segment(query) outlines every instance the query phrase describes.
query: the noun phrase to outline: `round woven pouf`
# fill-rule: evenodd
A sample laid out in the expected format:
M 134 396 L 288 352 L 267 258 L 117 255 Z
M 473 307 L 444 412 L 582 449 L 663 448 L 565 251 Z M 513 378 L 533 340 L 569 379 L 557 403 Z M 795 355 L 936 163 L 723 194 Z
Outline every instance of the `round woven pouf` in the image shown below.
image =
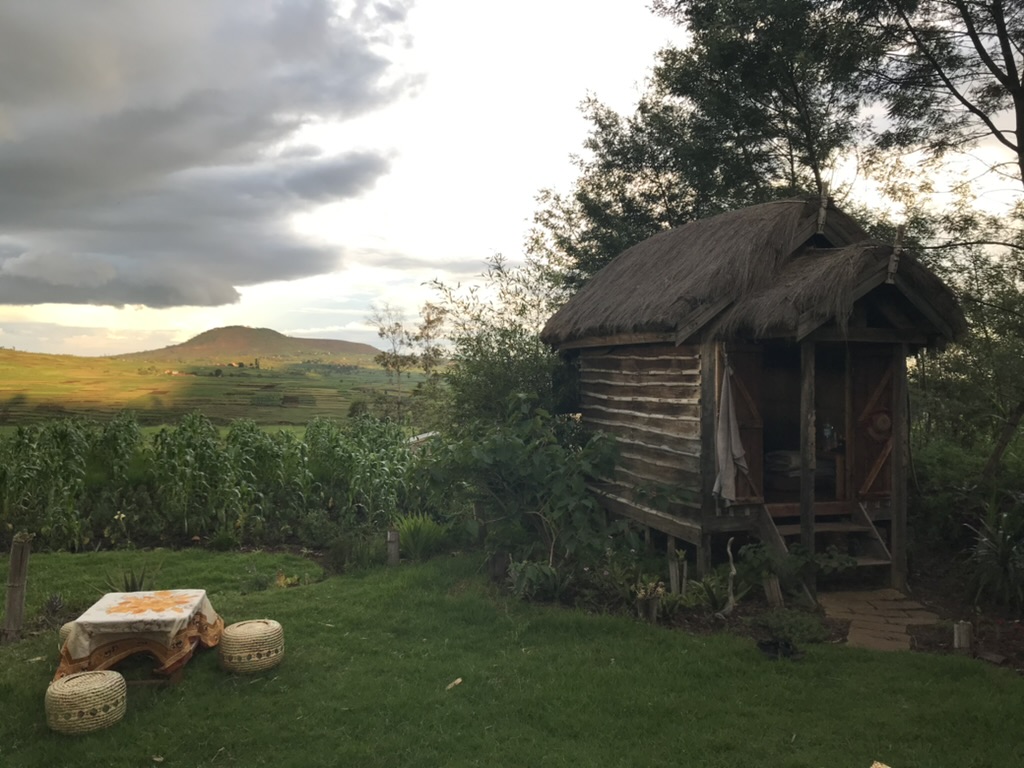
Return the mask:
M 52 682 L 45 693 L 45 706 L 48 726 L 55 731 L 70 734 L 86 733 L 110 726 L 122 719 L 126 710 L 126 683 L 121 674 L 113 671 L 86 671 L 72 674 Z
M 61 651 L 74 626 L 74 622 L 67 622 L 60 627 L 59 635 L 58 651 Z
M 277 621 L 266 619 L 239 622 L 224 628 L 219 647 L 219 658 L 221 666 L 228 671 L 238 673 L 253 673 L 270 669 L 282 661 L 284 653 L 284 644 L 283 629 Z

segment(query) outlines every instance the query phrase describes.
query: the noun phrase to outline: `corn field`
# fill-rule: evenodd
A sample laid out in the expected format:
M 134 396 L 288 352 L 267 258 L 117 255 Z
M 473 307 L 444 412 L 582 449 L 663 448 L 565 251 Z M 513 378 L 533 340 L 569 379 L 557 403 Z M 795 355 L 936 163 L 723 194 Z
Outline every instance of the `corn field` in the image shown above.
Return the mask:
M 63 419 L 22 427 L 8 437 L 0 438 L 0 547 L 7 549 L 14 534 L 23 530 L 36 534 L 36 547 L 74 551 L 132 546 L 176 546 L 203 541 L 223 546 L 293 544 L 317 547 L 350 530 L 382 529 L 404 514 L 431 513 L 427 459 L 412 452 L 398 426 L 362 418 L 342 426 L 324 419 L 309 422 L 302 439 L 286 432 L 267 432 L 248 419 L 233 422 L 224 437 L 207 418 L 196 412 L 147 439 L 132 414 L 122 414 L 104 424 L 77 419 Z

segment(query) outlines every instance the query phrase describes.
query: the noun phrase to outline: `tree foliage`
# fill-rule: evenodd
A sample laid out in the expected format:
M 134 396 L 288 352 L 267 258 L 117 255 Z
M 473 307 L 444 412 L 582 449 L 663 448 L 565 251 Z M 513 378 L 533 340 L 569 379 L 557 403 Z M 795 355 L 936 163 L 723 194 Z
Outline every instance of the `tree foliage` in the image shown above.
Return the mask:
M 621 116 L 592 97 L 582 105 L 593 128 L 584 146 L 588 153 L 576 161 L 581 172 L 571 192 L 542 191 L 528 249 L 549 264 L 556 280 L 572 291 L 621 251 L 658 231 L 727 210 L 802 192 L 821 192 L 837 162 L 852 151 L 866 130 L 859 111 L 868 95 L 865 89 L 866 64 L 880 56 L 880 39 L 858 23 L 858 17 L 839 3 L 808 0 L 676 0 L 661 0 L 654 7 L 687 28 L 692 38 L 689 47 L 661 50 L 648 88 L 632 116 Z
M 1024 11 L 1019 2 L 998 0 L 850 0 L 844 5 L 874 27 L 887 43 L 886 51 L 874 70 L 873 91 L 885 100 L 891 125 L 880 136 L 882 146 L 922 148 L 936 156 L 973 147 L 980 139 L 989 138 L 1011 154 L 1010 162 L 992 162 L 989 169 L 1021 181 L 1024 161 L 1018 130 L 1024 120 L 1024 54 Z
M 481 283 L 465 287 L 434 282 L 447 325 L 446 333 L 451 342 L 451 364 L 445 373 L 448 423 L 455 427 L 478 419 L 494 423 L 504 420 L 508 398 L 522 394 L 530 395 L 538 408 L 554 412 L 561 409 L 567 383 L 571 379 L 558 355 L 539 339 L 539 332 L 558 302 L 557 292 L 544 278 L 543 271 L 533 262 L 520 266 L 511 266 L 499 255 L 489 261 Z
M 721 137 L 718 152 L 741 158 L 744 166 L 759 180 L 785 193 L 823 190 L 836 159 L 864 135 L 865 125 L 860 113 L 865 97 L 865 63 L 877 57 L 882 41 L 837 1 L 810 0 L 657 0 L 654 8 L 688 28 L 693 42 L 684 49 L 669 48 L 661 52 L 656 78 L 669 92 L 693 105 L 695 119 L 704 135 Z

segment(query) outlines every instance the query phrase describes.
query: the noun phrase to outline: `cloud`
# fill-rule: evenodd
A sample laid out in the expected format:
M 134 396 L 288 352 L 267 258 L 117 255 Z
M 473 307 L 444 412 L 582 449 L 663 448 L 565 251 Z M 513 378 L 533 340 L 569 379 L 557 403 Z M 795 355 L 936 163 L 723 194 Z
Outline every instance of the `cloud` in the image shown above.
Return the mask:
M 68 0 L 23 0 L 0 8 L 0 304 L 32 304 L 46 302 L 151 306 L 214 305 L 239 300 L 236 287 L 319 274 L 339 266 L 340 250 L 301 237 L 291 228 L 291 218 L 318 206 L 360 196 L 391 169 L 387 151 L 367 150 L 325 155 L 296 136 L 304 126 L 350 119 L 390 104 L 416 85 L 416 79 L 398 72 L 388 53 L 400 37 L 410 1 L 381 3 L 355 0 L 344 14 L 326 0 L 110 0 L 97 4 Z
M 78 254 L 68 254 L 50 251 L 39 252 L 33 251 L 25 251 L 19 255 L 4 261 L 0 266 L 0 275 L 38 281 L 53 286 L 78 286 L 97 287 L 109 282 L 115 277 L 116 272 L 110 264 L 102 259 Z

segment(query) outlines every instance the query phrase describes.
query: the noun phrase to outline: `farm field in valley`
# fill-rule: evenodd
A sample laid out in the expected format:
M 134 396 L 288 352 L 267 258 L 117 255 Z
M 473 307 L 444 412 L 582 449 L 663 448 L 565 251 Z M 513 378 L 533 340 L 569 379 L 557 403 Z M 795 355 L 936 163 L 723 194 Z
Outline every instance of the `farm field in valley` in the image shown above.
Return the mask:
M 51 418 L 77 416 L 103 420 L 122 410 L 134 411 L 141 424 L 154 426 L 176 421 L 184 414 L 198 409 L 218 424 L 245 417 L 263 425 L 300 426 L 317 416 L 345 420 L 354 401 L 371 399 L 375 393 L 396 386 L 373 361 L 373 347 L 355 344 L 351 353 L 275 347 L 266 344 L 236 343 L 221 350 L 208 345 L 184 345 L 146 353 L 101 358 L 38 354 L 0 348 L 0 431 Z M 408 391 L 415 387 L 417 376 L 402 380 L 402 389 Z M 281 335 L 265 329 L 243 329 L 249 331 Z

